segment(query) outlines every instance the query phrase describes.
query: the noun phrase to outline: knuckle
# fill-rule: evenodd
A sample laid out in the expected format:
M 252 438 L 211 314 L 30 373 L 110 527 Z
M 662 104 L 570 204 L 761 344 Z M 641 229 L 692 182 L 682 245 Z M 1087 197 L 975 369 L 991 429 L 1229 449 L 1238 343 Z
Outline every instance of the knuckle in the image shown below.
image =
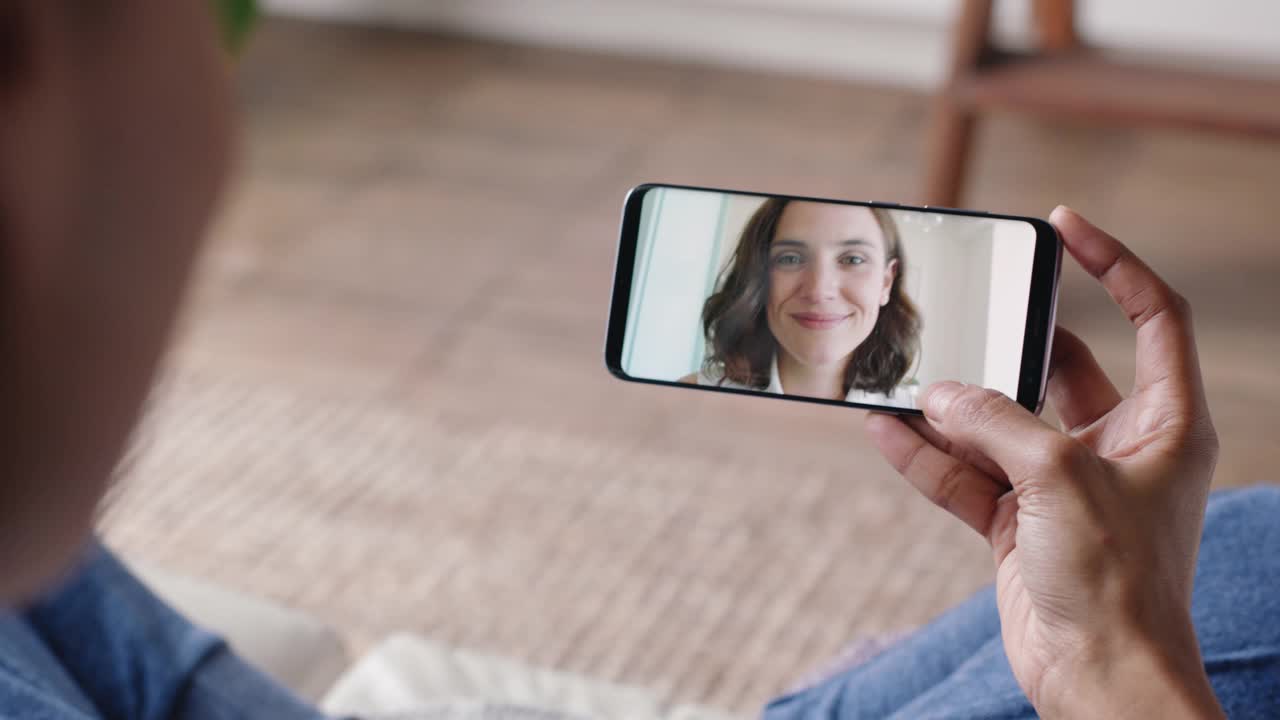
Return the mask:
M 960 462 L 952 462 L 938 479 L 932 491 L 929 495 L 929 499 L 936 505 L 945 510 L 951 510 L 963 483 L 964 467 Z
M 1171 316 L 1180 321 L 1189 322 L 1192 318 L 1192 306 L 1189 300 L 1185 296 L 1170 288 L 1168 288 L 1165 303 Z
M 1205 439 L 1205 446 L 1207 450 L 1217 457 L 1221 449 L 1220 439 L 1218 433 L 1211 423 L 1210 423 L 1207 429 Z
M 1220 439 L 1212 420 L 1206 417 L 1199 422 L 1194 424 L 1188 434 L 1187 444 L 1198 452 L 1216 460 L 1220 452 Z
M 1137 327 L 1141 327 L 1154 318 L 1164 316 L 1182 324 L 1188 323 L 1191 318 L 1191 305 L 1187 299 L 1164 282 L 1160 281 L 1144 286 L 1133 293 L 1123 305 L 1128 308 L 1131 322 Z
M 952 411 L 953 417 L 964 424 L 979 424 L 984 422 L 998 411 L 1003 396 L 996 391 L 974 386 L 969 386 L 953 402 Z
M 1071 474 L 1086 468 L 1092 459 L 1088 450 L 1084 445 L 1068 436 L 1059 434 L 1046 441 L 1042 449 L 1042 461 L 1048 467 Z
M 916 472 L 917 468 L 920 463 L 926 444 L 922 441 L 912 447 L 903 458 L 894 463 L 895 469 L 901 474 L 905 476 Z

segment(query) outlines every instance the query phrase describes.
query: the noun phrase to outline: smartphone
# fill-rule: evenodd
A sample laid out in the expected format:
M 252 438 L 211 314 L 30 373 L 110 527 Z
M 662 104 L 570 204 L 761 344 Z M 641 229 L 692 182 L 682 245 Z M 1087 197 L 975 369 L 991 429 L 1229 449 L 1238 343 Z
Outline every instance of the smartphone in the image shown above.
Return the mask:
M 606 366 L 616 377 L 631 381 L 849 406 L 905 414 L 918 414 L 921 391 L 935 381 L 954 380 L 996 389 L 1037 414 L 1044 402 L 1063 247 L 1055 228 L 1041 219 L 954 209 L 793 196 L 646 183 L 629 191 L 624 203 L 605 350 Z

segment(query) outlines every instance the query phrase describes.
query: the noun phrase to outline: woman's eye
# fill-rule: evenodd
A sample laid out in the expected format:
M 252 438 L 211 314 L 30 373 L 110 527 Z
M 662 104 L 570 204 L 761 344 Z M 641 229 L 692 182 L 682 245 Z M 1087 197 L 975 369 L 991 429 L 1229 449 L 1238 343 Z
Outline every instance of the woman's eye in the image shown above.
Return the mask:
M 802 260 L 800 256 L 795 254 L 783 254 L 775 257 L 773 261 L 774 265 L 784 267 L 792 267 L 801 264 Z
M 840 259 L 840 264 L 851 265 L 860 265 L 867 262 L 866 258 L 856 255 L 851 255 L 849 256 L 845 256 Z

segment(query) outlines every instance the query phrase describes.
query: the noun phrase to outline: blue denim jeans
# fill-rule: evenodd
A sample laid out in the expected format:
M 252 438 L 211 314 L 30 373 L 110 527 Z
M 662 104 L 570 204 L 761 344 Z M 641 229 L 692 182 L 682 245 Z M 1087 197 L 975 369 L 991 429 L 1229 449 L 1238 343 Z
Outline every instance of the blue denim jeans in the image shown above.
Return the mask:
M 21 613 L 0 613 L 0 717 L 39 720 L 129 719 L 134 720 L 226 720 L 258 717 L 285 720 L 314 720 L 325 717 L 236 657 L 221 639 L 193 625 L 151 593 L 107 550 L 95 543 L 78 568 L 63 585 Z
M 259 717 L 281 720 L 314 720 L 324 717 L 238 659 L 219 638 L 195 627 L 148 591 L 107 550 L 95 545 L 68 582 L 23 613 L 0 613 L 0 716 L 39 720 L 84 720 L 101 718 L 219 720 Z M 1280 487 L 1218 493 L 1210 501 L 1193 602 L 1193 615 L 1211 682 L 1231 719 L 1280 717 Z M 765 710 L 766 719 L 795 718 L 1027 718 L 1036 716 L 1013 678 L 1001 642 L 993 592 L 985 590 L 866 664 L 806 690 L 776 700 Z
M 1013 677 L 1001 640 L 994 590 L 988 588 L 866 663 L 809 688 L 775 700 L 764 710 L 766 720 L 892 718 L 919 720 L 947 718 L 1033 718 L 1037 716 Z M 1217 696 L 1232 720 L 1280 717 L 1280 486 L 1216 492 L 1209 501 L 1193 596 L 1193 618 L 1207 670 Z

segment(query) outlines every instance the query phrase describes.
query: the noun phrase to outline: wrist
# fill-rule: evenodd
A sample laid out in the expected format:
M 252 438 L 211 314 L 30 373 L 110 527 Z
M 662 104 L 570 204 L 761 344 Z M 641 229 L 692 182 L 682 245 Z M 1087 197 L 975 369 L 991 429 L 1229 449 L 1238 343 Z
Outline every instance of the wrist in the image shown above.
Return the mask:
M 1225 718 L 1202 664 L 1197 641 L 1188 621 L 1186 633 L 1168 633 L 1157 639 L 1122 636 L 1108 639 L 1105 647 L 1082 653 L 1080 660 L 1054 669 L 1052 679 L 1043 689 L 1037 709 L 1044 718 L 1143 718 L 1158 717 L 1164 720 L 1200 720 Z

